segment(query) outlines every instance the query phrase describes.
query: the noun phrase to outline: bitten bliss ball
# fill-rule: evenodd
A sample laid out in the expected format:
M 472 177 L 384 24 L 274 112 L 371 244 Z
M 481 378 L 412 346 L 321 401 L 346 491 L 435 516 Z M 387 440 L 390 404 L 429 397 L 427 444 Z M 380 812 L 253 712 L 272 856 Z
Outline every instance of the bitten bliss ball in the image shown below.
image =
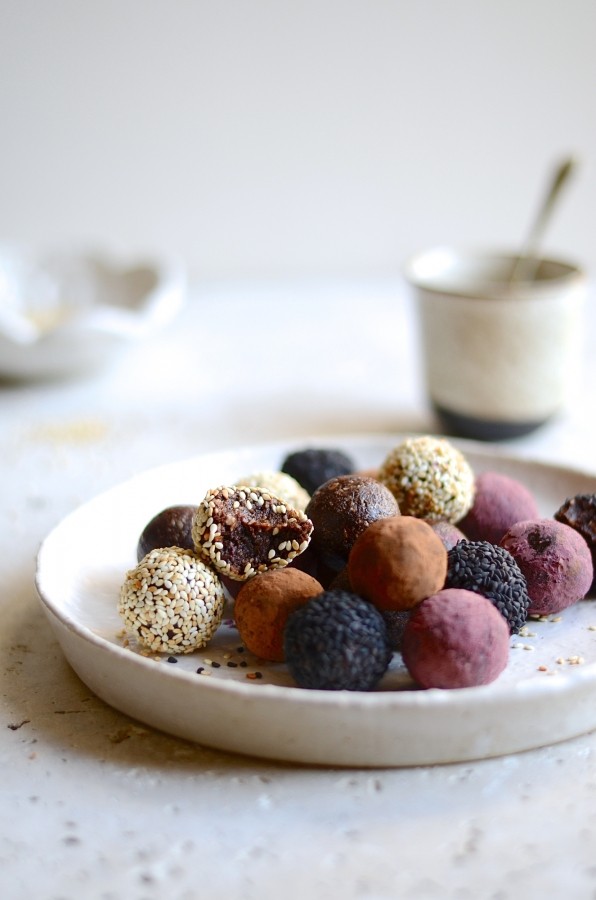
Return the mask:
M 405 439 L 389 453 L 380 467 L 378 475 L 379 480 L 388 487 L 397 500 L 401 513 L 430 521 L 444 521 L 456 523 L 466 515 L 473 503 L 475 480 L 473 470 L 461 452 L 445 439 L 428 436 Z
M 234 580 L 243 581 L 260 572 L 286 566 L 308 547 L 313 527 L 303 511 L 293 509 L 263 488 L 235 485 L 212 488 L 198 506 L 192 525 L 192 534 L 196 551 L 221 574 Z
M 470 591 L 459 589 L 446 589 L 424 600 L 411 615 L 404 629 L 401 647 L 403 660 L 410 674 L 421 687 L 448 689 L 478 686 L 493 682 L 507 665 L 509 650 L 509 631 L 506 621 L 489 600 Z
M 135 568 L 128 572 L 120 592 L 118 610 L 124 621 L 126 631 L 135 637 L 143 648 L 154 653 L 190 653 L 205 646 L 212 637 L 221 622 L 224 606 L 224 592 L 217 575 L 194 554 L 176 547 L 151 550 Z

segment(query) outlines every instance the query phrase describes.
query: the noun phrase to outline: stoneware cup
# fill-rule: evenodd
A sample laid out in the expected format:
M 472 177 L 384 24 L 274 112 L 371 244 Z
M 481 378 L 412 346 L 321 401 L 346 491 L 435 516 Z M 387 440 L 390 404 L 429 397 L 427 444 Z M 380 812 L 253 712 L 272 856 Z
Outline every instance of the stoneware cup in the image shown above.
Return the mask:
M 498 440 L 523 436 L 545 423 L 563 408 L 577 382 L 580 353 L 582 307 L 587 290 L 586 274 L 577 266 L 552 259 L 537 259 L 517 267 L 515 279 L 510 278 L 517 257 L 513 255 L 439 247 L 419 254 L 408 261 L 403 272 L 416 297 L 423 372 L 430 401 L 447 433 L 484 440 Z

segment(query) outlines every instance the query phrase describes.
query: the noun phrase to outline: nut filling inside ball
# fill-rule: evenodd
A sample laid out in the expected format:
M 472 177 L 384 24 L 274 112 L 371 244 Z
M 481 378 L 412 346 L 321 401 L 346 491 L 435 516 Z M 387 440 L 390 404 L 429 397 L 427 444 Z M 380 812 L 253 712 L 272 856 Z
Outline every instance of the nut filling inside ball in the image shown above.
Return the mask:
M 202 555 L 220 572 L 234 580 L 244 580 L 266 570 L 285 566 L 308 547 L 313 527 L 312 523 L 302 511 L 291 508 L 283 501 L 261 488 L 244 486 L 212 488 L 198 506 L 192 526 L 192 534 L 197 552 Z

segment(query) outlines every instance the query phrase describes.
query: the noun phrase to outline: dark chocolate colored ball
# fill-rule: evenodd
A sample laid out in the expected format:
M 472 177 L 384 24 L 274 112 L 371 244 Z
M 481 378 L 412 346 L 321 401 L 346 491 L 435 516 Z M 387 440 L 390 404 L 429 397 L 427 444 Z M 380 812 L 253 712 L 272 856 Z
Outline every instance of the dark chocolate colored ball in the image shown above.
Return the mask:
M 293 477 L 311 496 L 317 488 L 330 479 L 342 475 L 354 472 L 355 464 L 351 457 L 341 450 L 330 448 L 309 448 L 289 454 L 282 463 L 281 471 Z
M 306 514 L 313 523 L 313 545 L 318 556 L 325 565 L 337 572 L 347 565 L 349 555 L 353 545 L 362 532 L 374 521 L 399 515 L 399 507 L 391 491 L 372 477 L 357 475 L 344 475 L 329 480 L 315 491 L 306 509 Z
M 196 506 L 184 505 L 175 505 L 166 508 L 153 517 L 145 527 L 140 536 L 137 547 L 137 560 L 139 561 L 152 550 L 175 546 L 184 549 L 194 551 L 194 545 L 191 533 L 192 520 L 196 510 Z

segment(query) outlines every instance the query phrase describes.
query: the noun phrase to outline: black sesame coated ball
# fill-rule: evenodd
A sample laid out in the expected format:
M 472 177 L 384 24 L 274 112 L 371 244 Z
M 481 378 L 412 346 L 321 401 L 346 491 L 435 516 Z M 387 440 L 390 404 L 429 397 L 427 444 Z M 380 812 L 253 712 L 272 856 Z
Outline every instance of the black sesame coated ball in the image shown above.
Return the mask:
M 291 476 L 310 494 L 324 483 L 332 478 L 353 473 L 355 469 L 355 462 L 345 453 L 337 449 L 327 448 L 309 448 L 289 454 L 282 463 L 281 471 Z
M 382 616 L 372 605 L 357 595 L 346 591 L 338 590 L 323 592 L 290 615 L 284 632 L 284 654 L 289 671 L 299 687 L 312 689 L 366 691 L 375 687 L 387 669 L 392 655 L 386 626 Z
M 526 580 L 513 556 L 504 548 L 485 541 L 470 541 L 464 540 L 458 542 L 448 553 L 448 569 L 445 587 L 466 589 L 482 595 L 490 600 L 505 618 L 508 623 L 511 634 L 517 634 L 527 619 L 529 600 Z

